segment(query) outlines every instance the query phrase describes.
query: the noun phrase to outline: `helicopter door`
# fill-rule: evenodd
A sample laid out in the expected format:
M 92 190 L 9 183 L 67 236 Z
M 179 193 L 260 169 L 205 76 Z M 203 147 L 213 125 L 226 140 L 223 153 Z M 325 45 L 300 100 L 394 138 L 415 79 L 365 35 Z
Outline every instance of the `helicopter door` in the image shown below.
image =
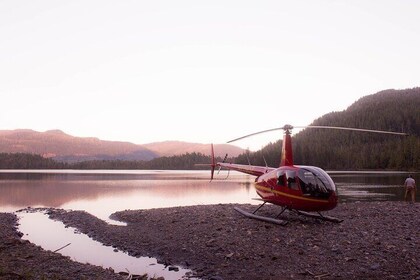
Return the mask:
M 292 170 L 287 170 L 286 172 L 287 186 L 291 189 L 295 190 L 299 190 L 299 187 L 297 181 L 296 171 Z
M 284 171 L 285 170 L 281 170 L 277 172 L 277 185 L 282 187 L 286 186 L 286 175 Z

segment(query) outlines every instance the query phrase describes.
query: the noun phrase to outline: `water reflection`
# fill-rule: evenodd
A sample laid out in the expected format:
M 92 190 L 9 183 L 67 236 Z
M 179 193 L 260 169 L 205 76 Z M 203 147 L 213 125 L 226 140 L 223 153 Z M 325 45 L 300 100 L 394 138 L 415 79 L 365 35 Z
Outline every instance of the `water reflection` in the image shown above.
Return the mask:
M 112 212 L 128 209 L 144 209 L 204 204 L 231 203 L 235 202 L 242 203 L 249 203 L 252 197 L 256 196 L 252 183 L 255 178 L 238 173 L 230 175 L 228 180 L 214 180 L 209 184 L 209 172 L 195 171 L 119 171 L 81 171 L 79 173 L 72 171 L 49 171 L 45 173 L 41 171 L 35 171 L 22 173 L 17 171 L 0 173 L 0 211 L 15 211 L 29 206 L 34 207 L 50 207 L 79 210 L 84 210 L 106 220 Z M 219 178 L 225 178 L 227 174 L 220 174 Z
M 110 267 L 117 272 L 128 272 L 139 275 L 148 274 L 149 276 L 162 277 L 166 279 L 197 279 L 185 276 L 192 271 L 178 267 L 178 271 L 170 271 L 169 268 L 157 263 L 157 259 L 146 257 L 133 257 L 123 252 L 115 250 L 109 246 L 105 246 L 83 234 L 75 234 L 76 229 L 69 227 L 65 227 L 63 223 L 49 219 L 48 216 L 41 212 L 25 212 L 18 213 L 19 219 L 19 231 L 26 233 L 22 238 L 42 247 L 46 250 L 55 251 L 60 248 L 60 254 L 71 257 L 72 259 L 81 263 L 88 263 L 106 268 Z

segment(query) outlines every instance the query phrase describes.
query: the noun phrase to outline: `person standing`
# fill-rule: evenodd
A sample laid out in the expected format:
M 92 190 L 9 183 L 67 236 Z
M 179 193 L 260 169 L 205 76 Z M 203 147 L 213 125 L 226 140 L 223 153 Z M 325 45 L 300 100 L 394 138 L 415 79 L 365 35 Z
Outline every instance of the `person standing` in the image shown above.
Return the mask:
M 409 194 L 411 194 L 411 199 L 412 203 L 415 203 L 416 189 L 415 181 L 412 176 L 411 173 L 408 178 L 405 181 L 404 185 L 406 190 L 405 191 L 404 201 L 406 201 Z

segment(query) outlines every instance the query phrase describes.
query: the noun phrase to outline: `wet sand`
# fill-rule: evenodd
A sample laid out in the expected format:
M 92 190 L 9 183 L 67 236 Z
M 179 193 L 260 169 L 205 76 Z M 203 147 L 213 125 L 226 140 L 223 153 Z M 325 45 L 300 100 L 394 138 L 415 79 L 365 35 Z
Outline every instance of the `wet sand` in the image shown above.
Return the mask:
M 94 239 L 135 256 L 151 256 L 168 265 L 179 265 L 193 270 L 196 276 L 205 279 L 397 279 L 420 279 L 420 204 L 410 204 L 402 202 L 362 202 L 358 203 L 343 203 L 327 214 L 344 219 L 342 223 L 338 224 L 314 219 L 287 212 L 282 217 L 289 222 L 285 227 L 247 218 L 234 211 L 233 207 L 237 206 L 249 211 L 255 209 L 255 205 L 237 205 L 233 204 L 181 207 L 145 210 L 131 210 L 114 213 L 113 217 L 121 221 L 127 222 L 127 226 L 110 225 L 83 211 L 66 211 L 59 209 L 49 209 L 50 217 L 62 221 L 67 225 L 78 229 Z M 0 273 L 46 273 L 41 256 L 47 254 L 49 259 L 57 260 L 56 268 L 66 270 L 69 262 L 75 265 L 67 258 L 39 249 L 31 253 L 29 258 L 23 254 L 31 244 L 20 239 L 13 227 L 15 222 L 13 214 L 1 214 L 2 227 L 9 227 L 8 231 L 0 230 Z M 97 267 L 79 264 L 80 272 L 72 272 L 76 279 L 97 279 L 95 275 L 85 277 L 89 271 L 97 273 L 112 273 L 108 270 L 96 272 Z M 279 208 L 274 206 L 266 206 L 258 213 L 273 217 L 279 212 Z M 9 242 L 13 242 L 13 251 L 21 261 L 10 261 L 15 256 L 9 253 Z M 112 278 L 105 276 L 101 279 L 118 279 L 118 275 L 112 274 Z

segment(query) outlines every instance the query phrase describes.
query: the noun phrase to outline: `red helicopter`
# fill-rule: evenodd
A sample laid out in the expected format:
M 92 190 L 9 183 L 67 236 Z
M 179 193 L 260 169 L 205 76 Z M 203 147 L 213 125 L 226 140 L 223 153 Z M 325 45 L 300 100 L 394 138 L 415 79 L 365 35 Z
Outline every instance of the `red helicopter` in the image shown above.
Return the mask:
M 248 217 L 284 225 L 288 222 L 277 218 L 286 210 L 290 210 L 298 214 L 333 222 L 342 222 L 343 220 L 333 217 L 323 215 L 319 212 L 330 210 L 336 207 L 338 200 L 337 189 L 332 179 L 323 169 L 312 166 L 294 165 L 293 159 L 291 130 L 295 127 L 288 125 L 282 127 L 266 130 L 254 133 L 228 141 L 229 143 L 243 139 L 255 135 L 276 130 L 284 130 L 284 136 L 282 144 L 282 149 L 280 166 L 276 168 L 264 166 L 257 166 L 236 164 L 223 162 L 215 162 L 213 144 L 212 146 L 211 181 L 214 176 L 214 171 L 216 167 L 237 171 L 255 176 L 255 184 L 256 191 L 263 203 L 252 213 L 247 212 L 235 206 L 235 210 Z M 282 207 L 281 212 L 274 218 L 256 215 L 255 213 L 267 203 L 275 204 Z M 403 135 L 408 135 L 404 133 L 352 128 L 323 126 L 306 126 L 294 128 L 304 128 L 337 129 Z

